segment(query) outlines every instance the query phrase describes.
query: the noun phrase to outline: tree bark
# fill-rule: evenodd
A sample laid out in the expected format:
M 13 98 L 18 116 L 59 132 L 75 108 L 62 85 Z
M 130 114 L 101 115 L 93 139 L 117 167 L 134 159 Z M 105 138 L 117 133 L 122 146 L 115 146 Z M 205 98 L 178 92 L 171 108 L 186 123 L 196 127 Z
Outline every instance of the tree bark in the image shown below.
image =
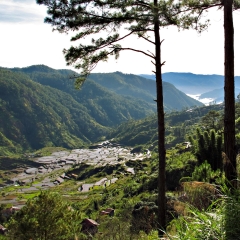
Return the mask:
M 224 151 L 226 155 L 226 159 L 227 161 L 224 168 L 226 177 L 229 181 L 235 180 L 237 176 L 236 173 L 236 160 L 235 137 L 235 105 L 234 82 L 234 36 L 233 21 L 232 10 L 233 0 L 223 0 L 224 10 L 224 32 L 225 42 L 224 41 L 225 50 L 224 48 L 225 54 L 225 66 L 224 70 L 225 80 L 224 92 L 225 96 L 224 100 L 225 104 L 224 117 Z
M 158 1 L 154 0 L 154 6 L 156 7 L 155 16 L 154 28 L 155 42 L 155 64 L 156 84 L 157 104 L 158 126 L 158 150 L 159 156 L 158 179 L 158 220 L 159 234 L 161 235 L 164 233 L 160 230 L 165 230 L 166 226 L 166 178 L 165 169 L 166 164 L 165 135 L 164 110 L 163 99 L 162 73 L 161 70 L 161 50 L 160 31 L 158 13 L 157 5 Z

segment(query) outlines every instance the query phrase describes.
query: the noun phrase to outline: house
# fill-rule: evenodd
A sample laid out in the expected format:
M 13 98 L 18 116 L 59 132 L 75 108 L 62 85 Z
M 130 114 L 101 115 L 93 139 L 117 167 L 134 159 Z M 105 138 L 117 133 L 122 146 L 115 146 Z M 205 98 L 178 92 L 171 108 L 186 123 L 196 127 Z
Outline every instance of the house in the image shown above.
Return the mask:
M 60 184 L 64 182 L 64 179 L 60 177 L 58 177 L 54 182 L 54 184 Z
M 16 212 L 20 210 L 20 208 L 12 206 L 13 207 L 7 208 L 2 210 L 1 213 L 5 218 L 9 219 L 12 215 L 13 214 Z
M 114 215 L 114 209 L 110 208 L 108 208 L 100 212 L 100 215 L 107 215 L 111 217 L 115 216 Z
M 85 219 L 81 222 L 82 226 L 82 230 L 81 231 L 86 234 L 91 235 L 95 235 L 98 231 L 98 226 L 99 224 L 94 220 L 86 218 L 87 219 Z
M 7 228 L 6 228 L 0 224 L 0 234 L 4 235 L 7 231 Z
M 72 172 L 71 177 L 72 177 L 76 179 L 78 178 L 78 175 L 73 173 Z
M 64 179 L 66 175 L 64 172 L 62 175 L 59 176 L 63 179 Z

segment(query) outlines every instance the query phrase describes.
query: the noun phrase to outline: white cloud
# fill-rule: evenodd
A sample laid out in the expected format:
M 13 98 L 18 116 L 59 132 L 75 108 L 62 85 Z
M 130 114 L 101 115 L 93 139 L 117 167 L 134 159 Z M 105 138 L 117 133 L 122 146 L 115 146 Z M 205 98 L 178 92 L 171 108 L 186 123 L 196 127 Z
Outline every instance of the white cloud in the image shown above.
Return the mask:
M 14 23 L 12 24 L 19 22 L 43 22 L 43 19 L 46 13 L 46 7 L 37 5 L 35 1 L 36 0 L 1 0 L 0 5 L 0 22 L 7 23 Z
M 1 37 L 0 52 L 1 56 L 0 61 L 0 66 L 5 67 L 24 67 L 36 64 L 44 64 L 56 69 L 67 68 L 62 51 L 64 48 L 68 48 L 71 44 L 70 37 L 56 32 L 52 32 L 50 25 L 43 23 L 46 13 L 46 8 L 36 4 L 35 0 L 0 0 L 0 25 Z M 224 60 L 224 37 L 223 30 L 222 12 L 214 10 L 207 15 L 211 18 L 211 25 L 208 30 L 200 35 L 192 30 L 178 32 L 176 28 L 169 28 L 161 31 L 161 38 L 165 39 L 162 45 L 162 61 L 167 61 L 163 68 L 163 72 L 188 72 L 208 74 L 223 74 Z M 151 74 L 154 67 L 149 58 L 139 53 L 125 51 L 120 54 L 120 58 L 116 61 L 113 57 L 105 63 L 100 63 L 93 72 L 108 72 L 121 71 L 127 73 L 146 73 Z M 234 12 L 235 34 L 235 74 L 240 76 L 240 68 L 237 67 L 240 63 L 240 45 L 237 43 L 240 42 L 240 13 Z M 149 50 L 153 52 L 154 50 L 153 46 L 142 41 L 137 40 L 137 38 L 132 38 L 128 41 L 126 46 L 132 46 L 145 51 Z

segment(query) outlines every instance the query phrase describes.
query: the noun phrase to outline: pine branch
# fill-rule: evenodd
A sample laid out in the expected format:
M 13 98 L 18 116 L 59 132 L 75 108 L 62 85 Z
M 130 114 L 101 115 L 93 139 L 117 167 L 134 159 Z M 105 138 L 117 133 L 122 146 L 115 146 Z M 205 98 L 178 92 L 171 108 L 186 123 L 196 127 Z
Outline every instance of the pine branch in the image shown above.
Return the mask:
M 130 48 L 119 48 L 119 50 L 128 50 L 141 53 L 151 58 L 155 59 L 156 58 L 147 53 L 141 50 Z

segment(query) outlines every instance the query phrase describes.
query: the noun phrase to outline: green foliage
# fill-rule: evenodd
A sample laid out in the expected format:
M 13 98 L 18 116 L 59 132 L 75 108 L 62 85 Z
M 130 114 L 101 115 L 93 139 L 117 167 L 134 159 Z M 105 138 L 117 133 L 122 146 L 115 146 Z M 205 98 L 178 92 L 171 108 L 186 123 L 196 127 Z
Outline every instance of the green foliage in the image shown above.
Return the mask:
M 193 146 L 193 152 L 196 156 L 198 160 L 198 163 L 201 164 L 206 160 L 210 164 L 212 169 L 215 171 L 218 169 L 222 169 L 222 142 L 222 138 L 221 134 L 216 133 L 213 129 L 209 132 L 206 131 L 202 132 L 199 127 L 196 130 L 196 134 L 195 138 L 191 136 L 190 135 L 189 140 Z
M 197 163 L 195 158 L 193 154 L 190 152 L 185 152 L 181 154 L 173 150 L 169 150 L 168 152 L 167 150 L 167 158 L 166 165 L 167 163 L 166 170 L 166 185 L 168 190 L 171 191 L 175 191 L 178 187 L 180 183 L 180 180 L 186 177 L 189 177 L 193 171 Z
M 80 230 L 81 214 L 77 211 L 71 208 L 69 204 L 63 200 L 59 194 L 52 192 L 42 192 L 39 196 L 33 199 L 29 200 L 25 206 L 11 218 L 8 227 L 9 231 L 8 236 L 9 239 L 17 239 L 21 240 L 28 239 L 34 239 L 38 240 L 49 239 L 74 239 Z
M 138 233 L 141 231 L 145 231 L 143 232 L 149 233 L 155 228 L 157 227 L 156 217 L 157 211 L 157 207 L 155 203 L 153 202 L 138 202 L 134 207 L 133 211 L 132 211 L 131 230 L 132 232 L 136 232 Z
M 169 226 L 167 232 L 169 239 L 174 240 L 187 240 L 191 239 L 196 240 L 202 239 L 217 240 L 236 240 L 240 239 L 239 236 L 240 206 L 239 195 L 239 190 L 231 191 L 226 185 L 222 185 L 221 191 L 218 195 L 218 199 L 212 202 L 212 203 L 207 209 L 203 210 L 196 208 L 191 205 L 189 207 L 188 214 L 174 219 Z
M 211 208 L 206 211 L 201 211 L 195 208 L 191 207 L 189 211 L 189 216 L 183 216 L 177 219 L 173 220 L 168 228 L 167 234 L 171 240 L 190 240 L 188 239 L 195 240 L 205 239 L 214 240 L 225 240 L 224 235 L 224 225 L 222 216 L 222 212 L 223 208 L 220 206 L 216 209 Z
M 204 116 L 203 116 L 201 120 L 202 124 L 205 128 L 205 129 L 212 130 L 210 129 L 215 129 L 216 131 L 222 128 L 223 126 L 223 122 L 221 114 L 217 111 L 213 110 L 211 110 Z
M 213 171 L 210 164 L 206 161 L 204 163 L 198 166 L 196 166 L 192 174 L 191 180 L 194 181 L 201 181 L 206 182 L 219 184 L 223 183 L 223 178 L 222 173 L 219 168 L 215 171 Z
M 224 227 L 226 232 L 226 239 L 229 240 L 235 240 L 240 239 L 240 230 L 239 226 L 240 220 L 240 202 L 239 197 L 240 195 L 239 190 L 235 190 L 235 192 L 230 195 L 226 197 L 225 202 L 225 207 L 224 211 L 225 223 Z

